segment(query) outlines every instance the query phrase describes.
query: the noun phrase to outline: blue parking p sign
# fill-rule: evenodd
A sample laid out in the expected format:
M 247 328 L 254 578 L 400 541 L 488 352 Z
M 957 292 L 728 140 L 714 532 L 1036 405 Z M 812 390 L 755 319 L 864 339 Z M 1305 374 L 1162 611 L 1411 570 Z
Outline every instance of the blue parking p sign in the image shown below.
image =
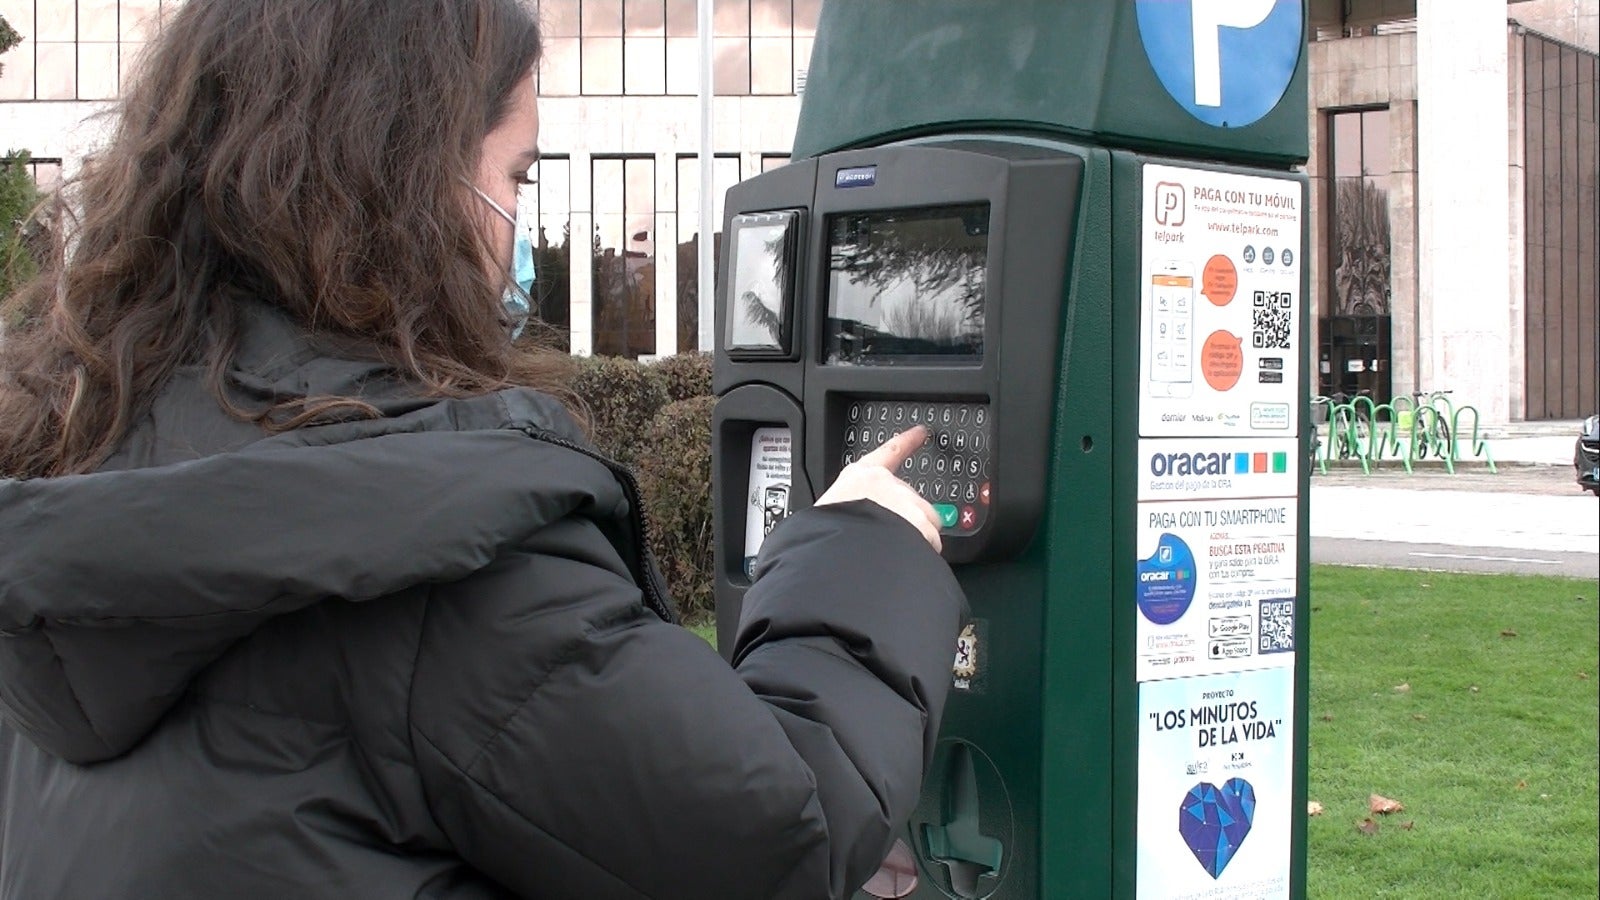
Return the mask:
M 1217 127 L 1238 128 L 1255 123 L 1274 109 L 1283 97 L 1305 48 L 1303 0 L 1135 0 L 1136 16 L 1143 47 L 1159 80 L 1175 101 L 1198 120 Z

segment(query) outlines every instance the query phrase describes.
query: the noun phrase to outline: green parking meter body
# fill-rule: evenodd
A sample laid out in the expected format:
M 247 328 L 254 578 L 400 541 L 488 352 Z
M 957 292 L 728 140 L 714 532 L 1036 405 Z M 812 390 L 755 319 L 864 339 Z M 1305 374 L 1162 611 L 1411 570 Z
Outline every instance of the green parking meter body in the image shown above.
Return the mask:
M 1292 167 L 1307 158 L 1303 4 L 1298 0 L 1105 0 L 1081 3 L 833 0 L 823 9 L 792 163 L 729 190 L 717 298 L 713 479 L 718 637 L 727 650 L 762 539 L 788 512 L 808 506 L 848 462 L 902 428 L 927 423 L 935 436 L 901 473 L 945 515 L 944 550 L 972 604 L 973 619 L 952 648 L 952 693 L 922 801 L 901 837 L 917 862 L 915 898 L 1304 897 L 1305 887 L 1307 476 L 1306 178 Z

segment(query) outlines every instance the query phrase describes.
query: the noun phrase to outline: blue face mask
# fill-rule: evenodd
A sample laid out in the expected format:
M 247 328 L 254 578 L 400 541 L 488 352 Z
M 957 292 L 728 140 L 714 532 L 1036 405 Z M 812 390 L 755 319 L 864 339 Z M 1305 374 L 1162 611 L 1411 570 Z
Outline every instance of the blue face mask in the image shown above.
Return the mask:
M 511 272 L 511 281 L 501 298 L 510 327 L 510 335 L 513 340 L 522 333 L 531 315 L 531 295 L 536 279 L 536 272 L 531 238 L 527 230 L 517 227 L 517 219 L 476 186 L 469 183 L 469 187 L 497 213 L 513 226 L 515 236 Z

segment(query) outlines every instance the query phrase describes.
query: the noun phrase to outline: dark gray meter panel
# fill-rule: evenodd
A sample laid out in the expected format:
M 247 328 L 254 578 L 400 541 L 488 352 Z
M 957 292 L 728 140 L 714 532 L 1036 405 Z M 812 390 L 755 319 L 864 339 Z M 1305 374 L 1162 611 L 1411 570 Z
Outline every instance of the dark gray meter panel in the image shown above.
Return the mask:
M 1014 556 L 1029 542 L 1042 514 L 1054 385 L 1044 374 L 1056 371 L 1084 160 L 1068 152 L 1023 144 L 971 140 L 843 152 L 798 162 L 737 185 L 728 192 L 717 302 L 716 409 L 714 427 L 718 576 L 738 585 L 753 547 L 745 525 L 760 510 L 769 528 L 780 497 L 794 510 L 809 503 L 849 463 L 902 429 L 928 425 L 929 439 L 899 473 L 941 512 L 944 555 L 955 563 Z M 753 485 L 752 435 L 765 435 L 770 455 L 774 428 L 787 428 L 792 470 L 782 486 Z

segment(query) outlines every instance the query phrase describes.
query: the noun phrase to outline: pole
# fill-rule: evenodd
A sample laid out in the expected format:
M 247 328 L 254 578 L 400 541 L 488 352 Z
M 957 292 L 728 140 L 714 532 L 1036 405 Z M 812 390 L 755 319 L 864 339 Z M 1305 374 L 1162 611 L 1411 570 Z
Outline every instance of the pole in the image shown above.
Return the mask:
M 700 71 L 698 91 L 700 114 L 699 170 L 700 174 L 698 240 L 698 268 L 697 289 L 698 311 L 698 350 L 711 353 L 714 343 L 714 237 L 716 226 L 714 214 L 713 73 L 712 0 L 697 0 L 697 25 Z

